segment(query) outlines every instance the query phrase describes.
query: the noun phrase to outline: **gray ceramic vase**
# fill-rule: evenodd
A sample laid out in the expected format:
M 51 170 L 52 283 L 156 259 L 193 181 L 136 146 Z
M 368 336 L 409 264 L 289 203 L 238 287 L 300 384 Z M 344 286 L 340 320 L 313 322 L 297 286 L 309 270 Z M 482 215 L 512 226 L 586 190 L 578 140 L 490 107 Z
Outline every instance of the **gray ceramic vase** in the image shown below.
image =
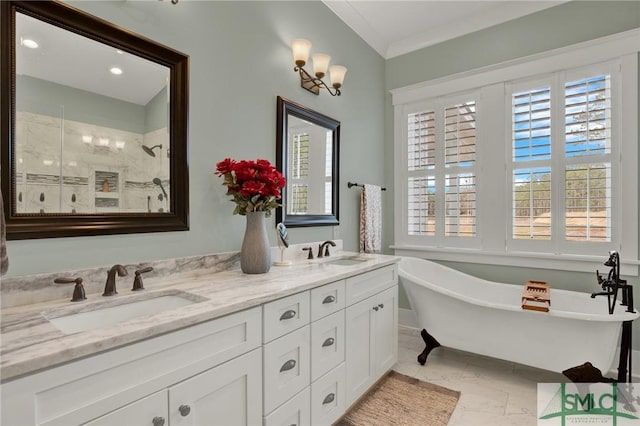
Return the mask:
M 265 224 L 265 212 L 262 211 L 258 212 L 248 212 L 246 215 L 246 228 L 240 254 L 240 262 L 242 272 L 248 274 L 259 274 L 268 272 L 271 265 L 271 250 Z

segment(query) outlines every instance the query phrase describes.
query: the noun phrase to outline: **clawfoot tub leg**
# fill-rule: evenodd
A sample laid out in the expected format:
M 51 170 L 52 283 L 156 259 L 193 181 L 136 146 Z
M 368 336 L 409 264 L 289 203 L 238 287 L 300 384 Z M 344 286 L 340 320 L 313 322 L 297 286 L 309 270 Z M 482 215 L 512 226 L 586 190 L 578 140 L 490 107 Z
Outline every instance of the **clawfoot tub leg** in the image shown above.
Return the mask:
M 418 355 L 417 359 L 420 364 L 424 365 L 430 352 L 437 347 L 441 346 L 439 342 L 424 329 L 421 330 L 421 336 L 425 343 L 425 348 L 422 353 Z

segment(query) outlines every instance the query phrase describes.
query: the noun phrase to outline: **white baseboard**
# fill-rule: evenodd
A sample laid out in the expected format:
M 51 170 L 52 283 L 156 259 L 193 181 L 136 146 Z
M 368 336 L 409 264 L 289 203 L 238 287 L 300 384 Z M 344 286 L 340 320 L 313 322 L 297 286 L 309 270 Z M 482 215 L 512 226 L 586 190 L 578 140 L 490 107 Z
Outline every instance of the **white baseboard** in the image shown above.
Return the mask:
M 414 328 L 418 328 L 418 322 L 417 317 L 413 310 L 403 308 L 399 308 L 398 313 L 398 319 L 399 325 Z
M 420 329 L 416 315 L 412 309 L 399 308 L 398 313 L 398 317 L 399 325 L 416 329 Z M 634 382 L 640 382 L 640 350 L 632 350 L 632 377 Z M 617 369 L 619 360 L 619 350 L 617 348 L 613 364 L 608 372 L 606 371 L 602 371 L 604 376 L 612 378 L 617 378 L 618 373 Z

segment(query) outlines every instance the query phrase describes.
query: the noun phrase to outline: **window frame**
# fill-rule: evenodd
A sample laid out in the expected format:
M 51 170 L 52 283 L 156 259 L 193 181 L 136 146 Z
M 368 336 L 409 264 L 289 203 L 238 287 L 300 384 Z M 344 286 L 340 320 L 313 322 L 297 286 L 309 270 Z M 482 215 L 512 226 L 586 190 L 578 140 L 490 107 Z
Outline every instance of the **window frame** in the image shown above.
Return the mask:
M 608 250 L 618 250 L 621 254 L 622 274 L 638 276 L 638 194 L 634 191 L 622 191 L 623 182 L 632 182 L 634 187 L 638 181 L 638 146 L 638 52 L 637 39 L 640 35 L 640 29 L 626 32 L 492 66 L 393 90 L 395 157 L 394 177 L 395 183 L 395 243 L 391 246 L 397 254 L 414 255 L 418 252 L 427 252 L 431 259 L 520 266 L 539 267 L 541 258 L 545 260 L 545 268 L 562 270 L 593 271 L 593 262 L 600 262 Z M 407 235 L 407 139 L 406 118 L 408 114 L 444 98 L 474 92 L 478 92 L 477 105 L 477 187 L 477 236 L 475 244 L 468 244 L 470 238 L 458 238 L 463 244 L 453 244 L 445 239 L 426 239 Z M 564 82 L 577 80 L 575 73 L 591 77 L 581 71 L 610 65 L 612 72 L 612 100 L 620 114 L 612 113 L 612 203 L 619 203 L 619 209 L 612 211 L 612 242 L 587 242 L 591 249 L 584 250 L 585 241 L 565 241 L 564 162 L 558 162 L 558 152 L 564 157 Z M 555 85 L 563 88 L 562 92 L 555 95 L 556 101 L 561 100 L 561 107 L 552 111 L 552 119 L 561 123 L 553 130 L 555 142 L 552 148 L 552 166 L 555 209 L 554 232 L 562 231 L 560 244 L 523 247 L 508 243 L 512 235 L 511 210 L 512 173 L 508 166 L 511 162 L 511 109 L 506 107 L 507 85 L 547 78 L 563 80 Z M 497 183 L 505 198 L 491 204 L 486 198 L 487 187 Z M 492 137 L 485 127 L 496 127 L 500 129 L 500 141 L 485 139 Z M 499 160 L 487 161 L 488 152 L 495 153 L 497 148 Z M 489 112 L 497 107 L 501 109 L 500 118 Z M 558 205 L 562 211 L 562 216 L 557 215 Z M 493 214 L 499 208 L 501 215 Z M 584 163 L 593 163 L 589 158 Z

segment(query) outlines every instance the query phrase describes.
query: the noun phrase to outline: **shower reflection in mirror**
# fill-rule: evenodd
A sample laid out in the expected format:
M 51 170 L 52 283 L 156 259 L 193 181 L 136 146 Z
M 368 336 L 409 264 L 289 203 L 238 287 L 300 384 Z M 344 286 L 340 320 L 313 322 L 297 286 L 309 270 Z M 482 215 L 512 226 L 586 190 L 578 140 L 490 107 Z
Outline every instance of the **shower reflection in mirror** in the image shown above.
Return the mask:
M 153 212 L 170 212 L 170 159 L 167 154 L 170 141 L 168 121 L 169 69 L 163 66 L 67 31 L 19 12 L 16 16 L 16 101 L 15 152 L 18 159 L 15 170 L 17 192 L 21 192 L 23 201 L 17 203 L 16 213 L 76 213 L 85 214 Z M 65 73 L 57 73 L 51 63 L 57 55 L 47 52 L 47 48 L 54 49 L 55 43 L 73 45 L 75 49 L 68 49 L 59 59 L 67 65 Z M 94 67 L 103 61 L 117 62 L 120 73 L 105 80 L 100 77 L 102 70 Z M 39 34 L 49 42 L 34 48 L 25 45 L 22 34 Z M 145 83 L 131 86 L 133 75 L 144 71 Z M 92 61 L 72 55 L 72 50 L 91 52 Z M 81 78 L 84 74 L 95 78 Z

